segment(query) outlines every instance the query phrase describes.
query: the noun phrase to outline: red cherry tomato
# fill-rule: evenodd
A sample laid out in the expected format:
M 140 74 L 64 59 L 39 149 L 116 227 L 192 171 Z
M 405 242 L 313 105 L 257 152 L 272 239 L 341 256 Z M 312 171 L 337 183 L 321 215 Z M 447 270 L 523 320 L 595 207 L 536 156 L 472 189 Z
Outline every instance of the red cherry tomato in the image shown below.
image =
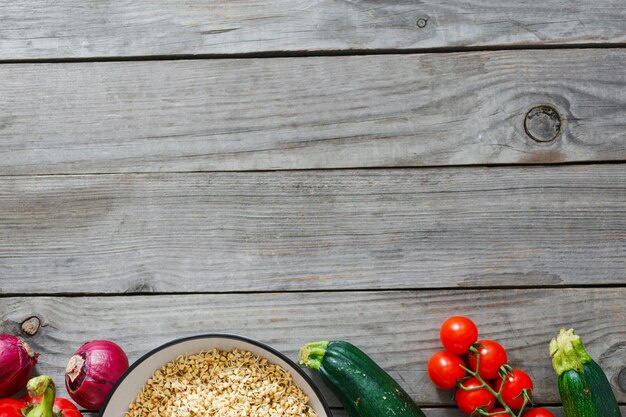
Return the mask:
M 524 403 L 524 398 L 522 393 L 525 388 L 531 394 L 533 387 L 533 383 L 530 377 L 524 372 L 518 369 L 514 369 L 511 373 L 507 374 L 506 380 L 499 379 L 496 383 L 495 391 L 499 391 L 502 385 L 501 397 L 505 404 L 515 411 L 521 409 Z
M 526 411 L 523 415 L 523 417 L 554 417 L 554 414 L 544 408 L 533 408 Z
M 460 410 L 469 415 L 473 414 L 477 409 L 482 407 L 485 411 L 489 411 L 495 406 L 495 397 L 491 392 L 484 388 L 478 388 L 473 390 L 467 391 L 459 387 L 455 392 L 455 400 Z M 461 384 L 466 388 L 472 388 L 479 387 L 482 385 L 478 379 L 472 377 Z
M 484 379 L 488 380 L 492 380 L 499 377 L 498 371 L 501 366 L 507 363 L 507 355 L 505 350 L 498 342 L 491 340 L 480 340 L 478 350 L 480 353 L 480 363 L 478 371 L 479 375 Z M 473 371 L 476 371 L 476 356 L 473 352 L 469 352 L 468 359 L 470 367 Z
M 457 381 L 465 377 L 467 373 L 459 366 L 465 366 L 463 360 L 458 356 L 446 351 L 440 351 L 431 356 L 427 366 L 428 374 L 433 384 L 442 389 L 451 389 L 455 387 Z
M 450 352 L 458 355 L 462 355 L 467 353 L 471 345 L 476 342 L 478 335 L 477 327 L 473 321 L 468 318 L 461 316 L 455 316 L 446 320 L 442 325 L 440 331 L 440 338 L 444 347 Z

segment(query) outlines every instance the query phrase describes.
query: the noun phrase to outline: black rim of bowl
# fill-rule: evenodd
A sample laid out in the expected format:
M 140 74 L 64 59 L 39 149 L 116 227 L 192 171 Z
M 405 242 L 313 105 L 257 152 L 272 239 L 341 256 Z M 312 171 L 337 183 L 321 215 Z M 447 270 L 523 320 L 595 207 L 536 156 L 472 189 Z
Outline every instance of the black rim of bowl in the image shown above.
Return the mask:
M 130 366 L 112 387 L 98 413 L 99 417 L 103 417 L 109 402 L 116 391 L 128 375 L 138 366 L 154 354 L 171 346 L 184 342 L 197 339 L 201 339 L 224 338 L 246 342 L 261 348 L 277 356 L 291 366 L 294 370 L 300 374 L 309 385 L 319 400 L 327 416 L 332 417 L 330 409 L 318 387 L 310 377 L 306 374 L 302 368 L 284 354 L 269 345 L 247 337 L 231 334 L 210 333 L 212 334 L 207 334 L 185 337 L 176 339 L 161 345 L 143 355 Z

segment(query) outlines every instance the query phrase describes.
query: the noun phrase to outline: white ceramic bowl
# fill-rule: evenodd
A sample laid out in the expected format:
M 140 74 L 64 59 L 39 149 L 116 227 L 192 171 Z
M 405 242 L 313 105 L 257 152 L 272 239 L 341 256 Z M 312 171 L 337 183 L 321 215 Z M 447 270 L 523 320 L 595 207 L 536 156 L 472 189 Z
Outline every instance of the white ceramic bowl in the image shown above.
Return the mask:
M 144 355 L 129 368 L 111 390 L 101 409 L 100 417 L 123 417 L 127 411 L 129 405 L 155 371 L 167 363 L 174 360 L 181 355 L 192 354 L 216 348 L 222 350 L 230 350 L 234 348 L 249 351 L 280 366 L 291 374 L 294 381 L 309 398 L 309 403 L 319 417 L 333 417 L 319 390 L 301 368 L 284 355 L 271 347 L 260 342 L 240 336 L 224 334 L 208 334 L 178 339 L 165 344 Z

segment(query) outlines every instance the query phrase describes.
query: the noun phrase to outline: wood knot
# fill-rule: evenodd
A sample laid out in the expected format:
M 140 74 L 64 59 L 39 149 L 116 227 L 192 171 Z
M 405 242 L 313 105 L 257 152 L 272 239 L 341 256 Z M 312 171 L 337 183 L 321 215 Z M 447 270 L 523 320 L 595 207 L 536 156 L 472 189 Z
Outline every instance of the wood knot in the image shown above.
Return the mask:
M 533 108 L 526 114 L 524 125 L 526 133 L 534 140 L 538 142 L 549 142 L 555 139 L 561 131 L 561 118 L 557 110 L 550 106 L 546 105 L 541 105 Z
M 33 316 L 23 321 L 21 325 L 21 329 L 23 333 L 29 336 L 34 336 L 39 331 L 41 324 L 41 322 L 39 318 L 35 316 Z
M 424 28 L 427 24 L 428 20 L 425 18 L 419 18 L 416 23 L 417 27 L 420 28 Z
M 618 384 L 620 389 L 624 392 L 626 392 L 626 368 L 625 368 L 621 370 L 618 376 Z

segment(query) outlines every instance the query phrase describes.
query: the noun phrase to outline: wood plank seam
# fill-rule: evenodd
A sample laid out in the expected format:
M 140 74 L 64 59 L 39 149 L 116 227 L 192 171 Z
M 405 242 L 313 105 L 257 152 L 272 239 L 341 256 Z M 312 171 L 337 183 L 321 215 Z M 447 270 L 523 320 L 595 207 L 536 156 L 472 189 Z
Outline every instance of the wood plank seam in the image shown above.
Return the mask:
M 134 56 L 99 56 L 80 58 L 44 58 L 22 59 L 0 59 L 0 64 L 54 64 L 101 62 L 135 62 L 158 61 L 195 60 L 259 59 L 272 59 L 305 57 L 331 57 L 354 56 L 399 55 L 442 54 L 478 52 L 511 51 L 554 50 L 581 49 L 621 49 L 626 48 L 626 42 L 617 42 L 613 43 L 586 43 L 564 44 L 534 45 L 462 46 L 450 47 L 394 49 L 363 49 L 284 51 L 241 53 L 199 54 L 138 55 Z

